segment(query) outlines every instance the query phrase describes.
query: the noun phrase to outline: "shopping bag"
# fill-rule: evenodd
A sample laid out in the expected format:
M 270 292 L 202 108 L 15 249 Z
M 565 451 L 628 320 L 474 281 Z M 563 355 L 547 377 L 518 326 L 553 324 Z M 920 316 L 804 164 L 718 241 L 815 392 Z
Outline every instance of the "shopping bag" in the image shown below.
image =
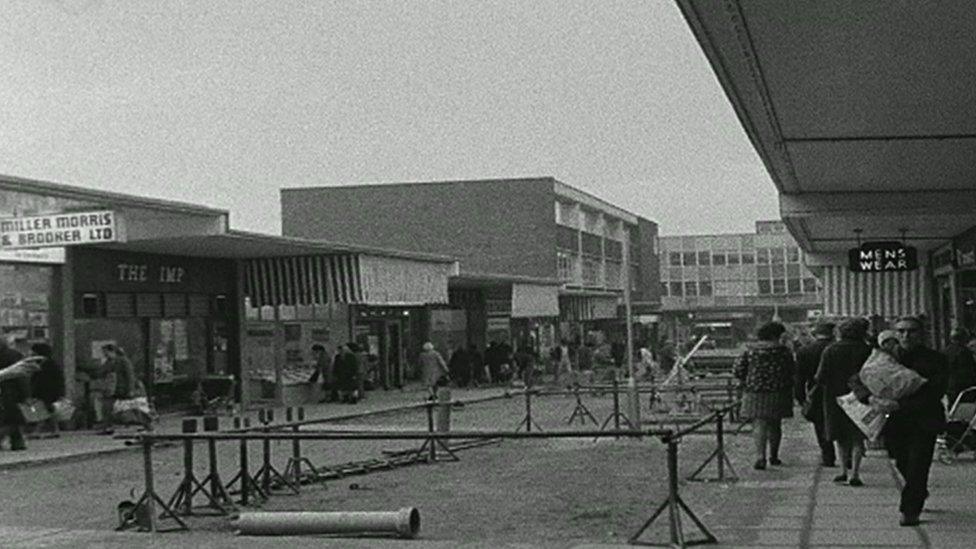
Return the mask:
M 865 435 L 869 440 L 873 441 L 877 439 L 880 434 L 886 420 L 887 416 L 883 411 L 869 405 L 861 403 L 853 392 L 841 396 L 836 398 L 837 403 L 846 414 L 852 421 Z
M 123 424 L 145 424 L 151 420 L 151 409 L 147 397 L 136 397 L 134 398 L 116 400 L 113 405 L 113 416 L 116 422 Z
M 76 408 L 75 404 L 71 400 L 66 397 L 63 397 L 53 403 L 53 414 L 57 421 L 62 422 L 66 422 L 71 420 L 75 414 Z
M 38 423 L 46 420 L 51 416 L 44 403 L 38 399 L 34 398 L 29 398 L 24 401 L 16 404 L 24 422 L 29 424 Z

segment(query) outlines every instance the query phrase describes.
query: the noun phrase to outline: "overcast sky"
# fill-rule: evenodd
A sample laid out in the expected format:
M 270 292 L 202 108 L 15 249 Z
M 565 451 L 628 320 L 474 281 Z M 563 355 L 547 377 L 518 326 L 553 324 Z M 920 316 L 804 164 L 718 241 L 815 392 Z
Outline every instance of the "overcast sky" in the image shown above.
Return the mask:
M 660 223 L 662 234 L 752 231 L 755 219 L 778 219 L 775 189 L 747 139 L 700 48 L 674 4 L 667 0 L 599 1 L 320 1 L 6 0 L 0 20 L 0 173 L 82 186 L 192 202 L 230 210 L 233 228 L 280 233 L 279 187 L 549 175 Z

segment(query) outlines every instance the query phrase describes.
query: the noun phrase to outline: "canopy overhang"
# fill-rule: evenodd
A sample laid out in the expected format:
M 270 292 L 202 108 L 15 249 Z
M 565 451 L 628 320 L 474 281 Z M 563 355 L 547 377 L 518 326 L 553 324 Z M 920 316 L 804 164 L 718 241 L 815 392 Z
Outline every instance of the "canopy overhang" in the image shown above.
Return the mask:
M 781 217 L 807 253 L 835 254 L 854 246 L 857 240 L 901 240 L 928 251 L 976 224 L 976 104 L 971 97 L 976 85 L 976 43 L 971 36 L 976 24 L 976 3 L 965 1 L 935 3 L 881 0 L 776 1 L 760 0 L 676 0 L 727 95 L 745 131 L 780 193 Z

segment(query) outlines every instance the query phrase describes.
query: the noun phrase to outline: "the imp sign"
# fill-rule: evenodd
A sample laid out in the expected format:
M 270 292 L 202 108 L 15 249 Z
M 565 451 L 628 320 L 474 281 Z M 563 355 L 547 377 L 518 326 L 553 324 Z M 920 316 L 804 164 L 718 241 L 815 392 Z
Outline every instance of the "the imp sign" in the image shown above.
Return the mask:
M 858 248 L 849 249 L 849 267 L 851 271 L 860 273 L 910 271 L 917 269 L 918 265 L 916 248 L 895 241 L 885 241 L 881 242 L 866 242 Z

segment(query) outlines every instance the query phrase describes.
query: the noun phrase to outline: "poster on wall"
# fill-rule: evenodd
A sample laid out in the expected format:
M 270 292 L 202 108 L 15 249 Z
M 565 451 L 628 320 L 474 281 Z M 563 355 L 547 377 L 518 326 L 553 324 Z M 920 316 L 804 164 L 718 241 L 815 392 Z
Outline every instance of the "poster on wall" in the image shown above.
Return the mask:
M 29 311 L 27 314 L 27 323 L 32 326 L 48 326 L 48 313 L 46 312 Z
M 162 383 L 171 382 L 174 377 L 174 366 L 172 358 L 158 350 L 153 362 L 153 380 L 157 383 Z
M 18 292 L 7 292 L 0 294 L 0 307 L 5 308 L 18 308 L 22 306 L 22 294 Z
M 40 292 L 32 292 L 23 294 L 23 300 L 22 305 L 25 309 L 39 311 L 45 311 L 49 309 L 48 296 L 46 293 Z

